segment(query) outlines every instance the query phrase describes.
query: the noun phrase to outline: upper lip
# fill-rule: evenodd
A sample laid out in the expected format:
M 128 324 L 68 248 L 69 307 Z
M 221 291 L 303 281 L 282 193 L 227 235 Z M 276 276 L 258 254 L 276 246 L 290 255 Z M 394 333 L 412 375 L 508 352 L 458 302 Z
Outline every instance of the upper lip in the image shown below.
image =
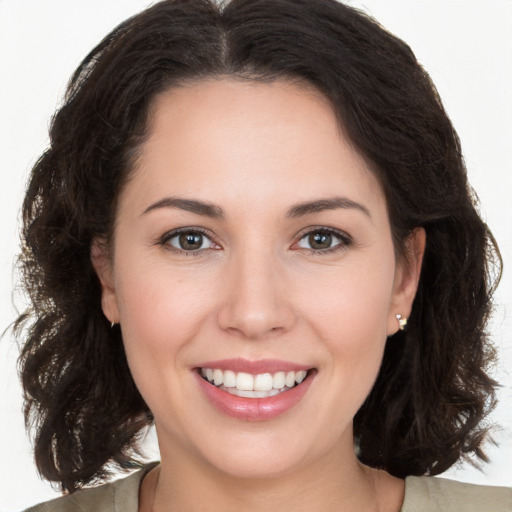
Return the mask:
M 197 368 L 207 368 L 225 370 L 230 370 L 236 372 L 243 372 L 255 375 L 265 373 L 275 373 L 281 371 L 287 372 L 292 371 L 309 370 L 313 367 L 288 361 L 273 359 L 249 360 L 241 358 L 233 358 L 211 361 L 207 361 L 194 366 Z

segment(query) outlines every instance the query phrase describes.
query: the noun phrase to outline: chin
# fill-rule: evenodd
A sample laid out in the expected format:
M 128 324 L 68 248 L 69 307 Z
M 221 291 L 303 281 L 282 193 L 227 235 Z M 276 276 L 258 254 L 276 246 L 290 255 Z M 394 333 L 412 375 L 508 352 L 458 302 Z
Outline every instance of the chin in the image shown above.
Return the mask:
M 210 465 L 220 472 L 231 478 L 237 478 L 247 480 L 252 480 L 273 479 L 285 476 L 293 473 L 303 465 L 303 458 L 296 453 L 290 454 L 286 452 L 280 451 L 280 453 L 269 453 L 269 449 L 263 450 L 255 450 L 245 450 L 241 452 L 232 452 L 228 455 L 224 454 L 219 458 L 215 457 L 210 457 Z
M 236 433 L 232 431 L 223 439 L 211 440 L 208 445 L 198 446 L 201 451 L 200 455 L 214 471 L 220 472 L 226 476 L 249 480 L 274 479 L 290 475 L 307 467 L 316 467 L 315 461 L 324 463 L 329 454 L 337 451 L 335 442 L 330 442 L 329 435 L 324 435 L 321 444 L 317 443 L 321 435 L 304 436 L 304 429 L 294 427 L 294 432 L 290 432 L 289 426 L 284 432 L 280 429 L 270 425 L 266 428 L 259 424 L 259 432 L 250 431 Z

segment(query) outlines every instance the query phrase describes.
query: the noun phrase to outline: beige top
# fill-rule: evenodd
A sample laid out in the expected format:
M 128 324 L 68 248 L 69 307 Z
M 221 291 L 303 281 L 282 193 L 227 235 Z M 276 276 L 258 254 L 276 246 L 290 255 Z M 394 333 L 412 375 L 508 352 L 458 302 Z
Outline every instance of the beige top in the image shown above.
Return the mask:
M 405 481 L 405 498 L 400 512 L 512 512 L 512 488 L 483 486 L 462 483 L 442 478 L 422 477 L 407 477 Z M 154 465 L 152 465 L 129 476 L 101 486 L 76 492 L 76 493 L 34 506 L 24 512 L 138 512 L 138 498 L 140 484 L 144 476 Z

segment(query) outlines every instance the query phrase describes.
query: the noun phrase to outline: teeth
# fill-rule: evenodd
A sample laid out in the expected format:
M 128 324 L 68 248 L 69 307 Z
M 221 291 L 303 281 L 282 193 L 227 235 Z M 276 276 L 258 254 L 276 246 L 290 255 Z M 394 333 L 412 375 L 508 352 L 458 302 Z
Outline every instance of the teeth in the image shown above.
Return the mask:
M 283 372 L 278 372 L 274 374 L 273 379 L 273 383 L 272 387 L 275 389 L 279 389 L 284 388 L 286 384 L 285 379 L 285 373 Z
M 239 372 L 236 377 L 236 388 L 239 390 L 247 391 L 252 390 L 254 390 L 254 378 L 251 374 L 240 372 Z
M 307 372 L 305 371 L 300 371 L 296 373 L 296 380 L 297 384 L 299 384 L 306 378 Z
M 217 369 L 216 368 L 213 372 L 213 377 L 214 383 L 217 387 L 218 386 L 223 384 L 223 373 L 221 370 Z
M 225 387 L 234 388 L 236 387 L 236 373 L 232 371 L 228 370 L 227 370 L 223 372 L 223 383 Z
M 296 373 L 294 372 L 288 372 L 285 377 L 285 383 L 287 387 L 293 387 L 295 383 L 296 377 Z
M 224 390 L 231 394 L 242 397 L 249 398 L 265 398 L 277 395 L 283 391 L 274 389 L 267 391 L 259 391 L 239 390 L 236 388 L 230 388 L 220 387 Z
M 201 368 L 201 375 L 211 383 L 232 394 L 239 396 L 254 398 L 264 398 L 269 396 L 273 396 L 292 387 L 303 382 L 307 375 L 307 371 L 303 370 L 297 372 L 293 371 L 287 372 L 265 373 L 254 375 L 248 373 L 242 372 L 235 373 L 235 371 L 206 368 Z
M 269 391 L 273 388 L 273 377 L 269 372 L 264 374 L 259 374 L 255 376 L 254 381 L 254 390 Z

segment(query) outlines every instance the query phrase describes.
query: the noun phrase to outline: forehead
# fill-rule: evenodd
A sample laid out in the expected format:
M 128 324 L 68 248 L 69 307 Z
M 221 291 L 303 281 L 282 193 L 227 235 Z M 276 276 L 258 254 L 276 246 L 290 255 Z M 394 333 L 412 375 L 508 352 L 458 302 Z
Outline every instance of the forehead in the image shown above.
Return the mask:
M 266 83 L 227 79 L 219 79 L 192 83 L 167 90 L 155 99 L 148 117 L 148 138 L 141 147 L 132 182 L 136 182 L 139 199 L 144 195 L 147 202 L 164 193 L 197 197 L 211 201 L 231 202 L 242 197 L 247 201 L 260 199 L 277 205 L 292 201 L 310 200 L 312 196 L 333 196 L 333 188 L 341 195 L 351 194 L 353 199 L 380 203 L 384 200 L 381 187 L 363 158 L 344 135 L 329 102 L 315 89 L 281 81 Z

